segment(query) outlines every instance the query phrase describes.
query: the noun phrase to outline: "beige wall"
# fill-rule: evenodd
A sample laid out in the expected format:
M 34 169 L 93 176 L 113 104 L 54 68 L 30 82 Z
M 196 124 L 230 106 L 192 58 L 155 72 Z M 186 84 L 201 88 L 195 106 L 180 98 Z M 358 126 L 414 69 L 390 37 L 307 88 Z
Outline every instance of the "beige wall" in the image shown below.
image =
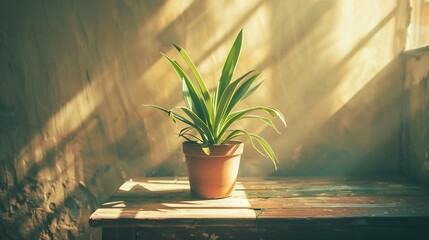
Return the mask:
M 271 87 L 274 91 L 272 102 L 280 106 L 289 120 L 289 127 L 283 136 L 275 136 L 274 141 L 279 153 L 282 167 L 279 173 L 302 174 L 351 174 L 376 173 L 396 171 L 398 167 L 399 106 L 400 102 L 402 72 L 398 55 L 404 47 L 407 6 L 405 1 L 375 1 L 362 3 L 355 1 L 315 1 L 312 5 L 297 1 L 286 2 L 273 13 L 273 27 L 277 30 L 274 36 L 273 57 L 268 65 L 267 71 L 272 74 Z M 285 15 L 294 15 L 291 20 L 285 19 Z M 291 9 L 284 14 L 281 9 Z
M 219 76 L 223 61 L 238 30 L 244 28 L 244 45 L 237 73 L 244 73 L 251 69 L 263 70 L 264 84 L 260 91 L 246 101 L 243 106 L 262 104 L 279 108 L 287 118 L 288 128 L 280 136 L 258 124 L 246 122 L 243 126 L 269 139 L 281 162 L 279 171 L 274 172 L 271 163 L 257 155 L 248 145 L 241 168 L 241 176 L 326 174 L 334 175 L 396 174 L 399 170 L 399 132 L 402 85 L 402 68 L 398 57 L 404 46 L 408 7 L 407 1 L 288 0 L 284 1 L 139 1 L 135 0 L 61 1 L 7 1 L 0 9 L 0 153 L 0 212 L 2 217 L 0 236 L 23 238 L 34 236 L 65 238 L 77 237 L 86 238 L 97 236 L 98 232 L 90 231 L 86 221 L 92 210 L 109 196 L 124 179 L 139 176 L 182 176 L 186 174 L 179 140 L 173 134 L 181 128 L 175 127 L 162 113 L 138 107 L 143 103 L 155 103 L 169 108 L 181 103 L 180 82 L 159 52 L 164 52 L 178 59 L 170 43 L 176 43 L 188 49 L 211 88 Z

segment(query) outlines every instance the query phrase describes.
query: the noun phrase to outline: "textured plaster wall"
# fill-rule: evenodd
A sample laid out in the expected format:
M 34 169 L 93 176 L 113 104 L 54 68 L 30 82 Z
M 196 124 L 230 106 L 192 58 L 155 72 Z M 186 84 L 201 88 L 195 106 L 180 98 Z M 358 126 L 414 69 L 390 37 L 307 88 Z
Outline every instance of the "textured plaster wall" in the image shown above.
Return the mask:
M 181 104 L 180 82 L 159 52 L 164 52 L 178 59 L 170 43 L 177 43 L 188 50 L 211 88 L 215 85 L 225 57 L 236 34 L 244 27 L 244 45 L 237 72 L 242 74 L 251 69 L 263 70 L 264 83 L 261 89 L 244 103 L 242 107 L 260 104 L 277 107 L 285 114 L 289 126 L 281 136 L 255 122 L 244 122 L 242 126 L 269 139 L 281 162 L 279 170 L 274 172 L 271 163 L 258 155 L 248 146 L 242 162 L 240 176 L 325 174 L 334 175 L 357 175 L 398 173 L 400 167 L 399 158 L 400 140 L 399 129 L 403 71 L 398 57 L 404 46 L 408 9 L 407 1 L 286 0 L 282 1 L 153 1 L 119 0 L 69 1 L 7 1 L 1 1 L 0 14 L 0 200 L 0 239 L 87 239 L 99 237 L 99 231 L 90 229 L 87 223 L 90 213 L 113 193 L 125 179 L 141 176 L 185 176 L 186 172 L 180 147 L 180 141 L 173 133 L 179 130 L 162 113 L 138 107 L 142 102 L 171 107 Z
M 409 176 L 421 181 L 429 183 L 429 53 L 428 48 L 409 52 L 404 55 L 406 67 L 406 75 L 404 100 L 404 108 L 403 125 L 404 133 L 402 137 L 404 145 L 404 168 Z
M 398 171 L 399 155 L 399 125 L 403 72 L 399 54 L 403 50 L 409 9 L 406 1 L 318 1 L 311 5 L 286 2 L 273 13 L 274 29 L 288 29 L 275 33 L 272 65 L 268 64 L 273 73 L 271 81 L 274 99 L 282 99 L 277 102 L 282 108 L 289 121 L 289 127 L 284 134 L 273 138 L 281 160 L 281 169 L 277 174 L 342 174 L 349 175 L 378 174 Z M 291 21 L 283 18 L 289 15 L 295 16 Z M 282 15 L 282 9 L 291 9 Z

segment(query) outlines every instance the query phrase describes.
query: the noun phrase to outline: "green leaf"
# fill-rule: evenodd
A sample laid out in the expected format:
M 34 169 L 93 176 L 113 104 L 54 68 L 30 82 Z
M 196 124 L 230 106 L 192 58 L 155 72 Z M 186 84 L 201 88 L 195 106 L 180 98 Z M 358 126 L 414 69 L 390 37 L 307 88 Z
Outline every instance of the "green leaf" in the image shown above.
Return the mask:
M 259 136 L 255 134 L 253 134 L 243 130 L 233 130 L 228 136 L 224 142 L 223 143 L 237 137 L 245 135 L 249 140 L 253 148 L 257 151 L 263 156 L 266 157 L 267 154 L 268 157 L 272 162 L 275 168 L 275 170 L 277 170 L 277 166 L 278 160 L 273 150 L 266 140 Z M 260 145 L 266 154 L 266 156 L 263 152 L 258 148 L 256 146 L 254 142 L 254 139 Z
M 189 108 L 193 111 L 196 112 L 196 107 L 193 101 L 188 87 L 184 78 L 182 78 L 182 84 L 183 98 L 186 105 Z
M 166 113 L 170 116 L 170 115 L 174 116 L 174 118 L 196 129 L 200 135 L 202 140 L 202 142 L 212 142 L 212 140 L 208 138 L 207 137 L 207 130 L 200 127 L 200 125 L 195 124 L 190 120 L 172 111 L 176 108 L 178 108 L 182 110 L 187 107 L 176 107 L 171 110 L 168 110 L 159 106 L 153 105 L 148 105 L 144 104 L 143 107 L 148 107 L 160 110 Z M 195 116 L 196 116 L 195 113 L 194 113 L 188 109 L 187 110 Z M 189 113 L 184 112 L 188 115 L 189 117 Z M 193 118 L 190 119 L 194 120 Z
M 173 109 L 169 111 L 168 114 L 169 118 L 176 124 L 175 115 L 174 117 Z
M 252 72 L 253 71 L 250 71 L 229 85 L 223 93 L 217 109 L 217 112 L 215 120 L 215 131 L 216 135 L 221 128 L 221 127 L 225 121 L 229 113 L 228 111 L 230 104 L 238 85 L 246 76 Z M 219 139 L 221 138 L 216 138 Z
M 273 108 L 268 107 L 258 106 L 259 107 L 246 108 L 248 109 L 241 110 L 234 112 L 229 115 L 224 123 L 221 127 L 219 132 L 217 136 L 219 138 L 217 139 L 222 139 L 223 136 L 231 125 L 235 122 L 241 119 L 246 115 L 252 112 L 256 111 L 260 111 L 265 112 L 269 114 L 274 117 L 280 116 L 279 117 L 280 119 L 284 124 L 286 127 L 286 123 L 282 114 L 277 110 Z
M 262 147 L 267 154 L 269 158 L 272 162 L 274 165 L 276 171 L 277 169 L 277 163 L 279 162 L 271 147 L 267 141 L 263 138 L 259 136 L 254 134 L 250 134 Z
M 244 97 L 252 84 L 253 84 L 256 79 L 260 76 L 261 72 L 259 72 L 252 76 L 248 79 L 235 91 L 227 109 L 226 114 L 229 114 L 238 103 L 244 99 Z M 247 76 L 247 75 L 248 74 L 244 75 Z
M 201 93 L 203 97 L 206 108 L 209 115 L 209 119 L 213 122 L 214 116 L 212 101 L 210 95 L 204 82 L 199 72 L 191 59 L 186 51 L 182 48 L 174 44 L 173 43 L 174 46 L 180 54 L 187 64 L 191 70 L 196 80 L 199 87 Z
M 217 103 L 218 105 L 217 100 L 217 91 L 214 91 L 212 95 L 212 100 L 213 100 L 212 104 L 213 102 L 214 115 L 216 115 L 217 109 Z
M 200 119 L 201 118 L 189 109 L 190 108 L 184 107 L 176 107 L 179 108 L 189 116 L 189 118 L 191 118 L 193 122 L 193 125 L 199 132 L 203 139 L 207 140 L 209 144 L 215 144 L 214 138 L 212 133 L 211 131 L 204 121 Z
M 202 149 L 202 150 L 208 157 L 210 154 L 210 148 L 207 146 L 203 146 Z
M 271 119 L 268 119 L 268 118 L 257 115 L 246 115 L 240 118 L 241 119 L 247 119 L 245 118 L 251 119 L 255 119 L 260 120 L 266 124 L 267 125 L 274 129 L 278 134 L 282 134 L 281 133 L 277 128 Z
M 224 65 L 217 90 L 217 96 L 216 103 L 219 103 L 223 93 L 230 83 L 231 80 L 240 54 L 242 43 L 242 34 L 243 30 L 241 30 L 237 36 L 232 47 L 224 64 Z
M 251 144 L 254 149 L 260 154 L 265 157 L 267 156 L 260 150 L 260 149 L 256 147 L 251 136 L 247 131 L 236 129 L 237 130 L 232 130 L 230 134 L 227 137 L 222 143 L 222 144 L 227 142 L 233 139 L 244 135 L 245 136 L 247 137 Z
M 192 140 L 186 136 L 188 134 L 184 134 L 182 135 L 177 136 L 179 137 L 183 137 L 186 141 L 191 142 L 197 142 Z
M 195 129 L 191 126 L 187 126 L 189 127 L 182 128 L 178 134 L 179 136 L 180 138 L 180 136 L 185 134 L 189 131 L 193 129 Z
M 249 96 L 259 88 L 259 86 L 264 82 L 262 81 L 253 86 L 248 89 L 242 98 L 242 100 L 246 99 Z
M 212 122 L 210 121 L 210 117 L 207 109 L 204 103 L 204 100 L 196 90 L 196 89 L 189 77 L 178 63 L 169 58 L 166 54 L 162 54 L 170 63 L 173 67 L 177 74 L 181 79 L 185 81 L 186 89 L 189 93 L 190 98 L 185 99 L 186 104 L 189 105 L 188 107 L 194 112 L 204 121 L 210 126 L 210 130 L 212 127 Z M 188 96 L 188 94 L 184 94 L 184 98 Z M 188 101 L 192 101 L 192 105 L 190 102 Z M 196 108 L 191 108 L 194 107 Z
M 187 127 L 186 127 L 180 130 L 179 134 L 178 132 L 178 137 L 181 137 L 185 138 L 188 142 L 198 142 L 196 141 L 194 141 L 187 137 L 188 136 L 198 140 L 199 141 L 202 142 L 202 139 L 192 134 L 188 133 L 191 130 L 195 128 L 191 126 Z
M 243 112 L 246 112 L 246 114 L 255 111 L 261 111 L 269 113 L 272 117 L 278 117 L 281 121 L 285 127 L 287 127 L 285 119 L 282 113 L 278 110 L 274 108 L 270 107 L 260 106 L 256 106 L 258 107 L 253 107 L 242 110 L 237 111 L 230 115 L 232 115 L 239 114 Z
M 193 134 L 188 133 L 190 130 L 195 129 L 194 127 L 190 126 L 188 127 L 186 127 L 182 129 L 181 130 L 178 134 L 179 137 L 183 137 L 184 138 L 190 142 L 196 142 L 198 141 L 193 141 L 186 137 L 187 136 L 193 137 L 194 138 L 200 141 L 200 142 L 204 141 L 202 139 L 198 137 Z
M 182 122 L 188 125 L 193 126 L 195 125 L 189 120 L 182 116 L 178 114 L 173 112 L 172 110 L 168 110 L 162 107 L 156 105 L 152 105 L 145 104 L 141 105 L 144 107 L 148 107 L 160 110 L 166 113 L 170 116 L 171 113 L 175 119 L 177 119 Z

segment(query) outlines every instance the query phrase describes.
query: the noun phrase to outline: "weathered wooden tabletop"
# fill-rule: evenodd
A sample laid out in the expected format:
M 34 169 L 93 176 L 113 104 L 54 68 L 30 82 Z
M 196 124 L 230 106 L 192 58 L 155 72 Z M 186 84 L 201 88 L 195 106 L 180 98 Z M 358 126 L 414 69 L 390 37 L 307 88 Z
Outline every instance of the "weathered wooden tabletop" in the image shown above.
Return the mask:
M 337 237 L 360 238 L 370 234 L 375 238 L 387 236 L 400 238 L 407 237 L 417 238 L 424 237 L 429 240 L 429 187 L 415 184 L 402 179 L 386 180 L 354 180 L 339 178 L 285 178 L 263 179 L 239 179 L 233 197 L 214 200 L 203 200 L 195 199 L 190 196 L 188 180 L 184 179 L 153 178 L 127 181 L 118 190 L 116 194 L 93 213 L 90 218 L 90 225 L 94 227 L 103 227 L 103 238 L 112 239 L 119 229 L 132 229 L 131 239 L 146 239 L 155 234 L 156 238 L 180 239 L 281 239 L 286 236 L 290 237 L 327 238 Z

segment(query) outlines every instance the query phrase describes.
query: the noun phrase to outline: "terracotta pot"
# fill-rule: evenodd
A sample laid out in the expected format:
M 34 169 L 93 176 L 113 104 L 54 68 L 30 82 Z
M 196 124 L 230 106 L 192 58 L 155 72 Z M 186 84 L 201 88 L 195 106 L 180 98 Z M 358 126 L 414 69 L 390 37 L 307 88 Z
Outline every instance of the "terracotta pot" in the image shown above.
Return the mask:
M 241 155 L 243 151 L 243 142 L 232 141 L 227 144 L 210 146 L 208 155 L 204 152 L 201 145 L 195 143 L 183 142 L 183 151 L 186 158 L 188 173 L 192 195 L 199 198 L 209 199 L 230 197 L 233 192 L 238 173 L 239 166 Z

